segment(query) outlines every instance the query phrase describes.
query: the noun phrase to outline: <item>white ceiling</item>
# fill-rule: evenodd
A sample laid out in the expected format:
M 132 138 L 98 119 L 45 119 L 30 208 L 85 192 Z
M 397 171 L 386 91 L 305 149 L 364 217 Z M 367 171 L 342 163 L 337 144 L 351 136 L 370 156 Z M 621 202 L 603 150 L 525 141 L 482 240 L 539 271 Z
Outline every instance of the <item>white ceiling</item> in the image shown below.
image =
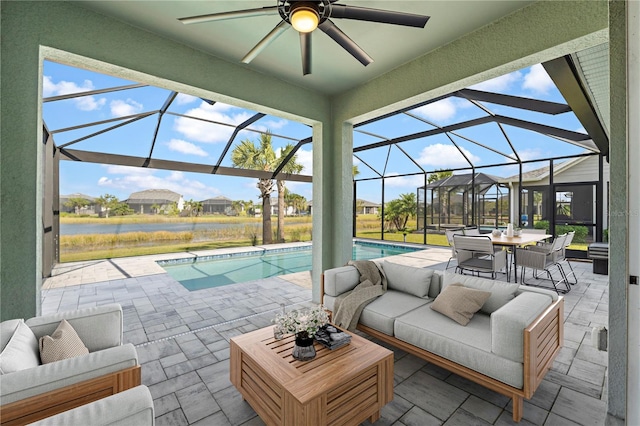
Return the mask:
M 277 5 L 277 0 L 259 1 L 80 1 L 82 6 L 227 60 L 288 82 L 327 94 L 338 93 L 360 85 L 420 56 L 532 3 L 532 1 L 373 1 L 343 0 L 339 4 L 407 12 L 432 16 L 424 29 L 335 18 L 334 23 L 375 60 L 366 68 L 319 29 L 313 32 L 313 66 L 311 75 L 303 76 L 298 35 L 291 27 L 263 51 L 248 66 L 239 62 L 249 50 L 281 21 L 278 15 L 254 17 L 186 25 L 176 20 L 181 17 Z

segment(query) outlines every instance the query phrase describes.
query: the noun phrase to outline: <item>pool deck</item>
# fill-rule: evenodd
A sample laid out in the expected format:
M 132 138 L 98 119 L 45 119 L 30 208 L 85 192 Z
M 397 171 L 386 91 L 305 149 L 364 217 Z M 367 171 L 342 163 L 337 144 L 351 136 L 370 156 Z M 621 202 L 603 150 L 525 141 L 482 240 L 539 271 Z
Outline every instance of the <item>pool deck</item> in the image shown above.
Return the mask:
M 229 381 L 229 338 L 268 325 L 282 302 L 290 309 L 310 305 L 310 274 L 306 272 L 190 292 L 168 275 L 155 261 L 223 253 L 218 250 L 64 264 L 56 266 L 53 277 L 44 281 L 42 295 L 42 310 L 44 314 L 116 302 L 122 305 L 124 313 L 124 340 L 136 345 L 142 369 L 142 382 L 150 388 L 154 400 L 156 425 L 264 425 Z M 519 425 L 605 425 L 607 392 L 606 388 L 607 354 L 591 347 L 591 328 L 608 323 L 608 276 L 592 274 L 592 263 L 572 262 L 579 281 L 565 297 L 565 343 L 552 368 L 532 399 L 524 402 L 524 417 Z M 510 401 L 504 397 L 394 348 L 394 400 L 382 410 L 382 417 L 375 425 L 512 425 Z M 390 257 L 393 262 L 443 270 L 450 255 L 450 248 L 428 247 L 424 250 Z

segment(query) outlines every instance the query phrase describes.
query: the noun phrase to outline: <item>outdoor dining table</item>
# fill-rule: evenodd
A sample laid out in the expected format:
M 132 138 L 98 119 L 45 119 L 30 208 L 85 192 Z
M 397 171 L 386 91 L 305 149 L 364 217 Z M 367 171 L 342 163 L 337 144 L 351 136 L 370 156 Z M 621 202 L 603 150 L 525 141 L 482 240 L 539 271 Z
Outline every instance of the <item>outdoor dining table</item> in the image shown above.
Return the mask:
M 508 237 L 503 233 L 498 236 L 495 236 L 491 233 L 485 235 L 489 236 L 494 246 L 502 246 L 511 248 L 512 256 L 513 254 L 514 276 L 514 282 L 517 283 L 517 260 L 515 248 L 539 242 L 552 237 L 552 235 L 546 234 L 530 233 L 522 232 L 520 236 Z

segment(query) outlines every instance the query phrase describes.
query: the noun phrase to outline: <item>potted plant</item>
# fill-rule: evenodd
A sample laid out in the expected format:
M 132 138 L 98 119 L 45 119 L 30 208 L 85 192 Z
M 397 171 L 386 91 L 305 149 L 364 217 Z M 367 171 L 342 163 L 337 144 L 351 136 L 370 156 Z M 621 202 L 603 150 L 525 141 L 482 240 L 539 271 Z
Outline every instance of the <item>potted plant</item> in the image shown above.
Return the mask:
M 293 310 L 289 312 L 276 315 L 273 321 L 277 332 L 295 335 L 295 345 L 293 349 L 292 355 L 295 359 L 302 360 L 309 360 L 315 358 L 315 349 L 313 343 L 313 337 L 320 327 L 326 325 L 329 321 L 329 316 L 323 305 L 319 305 L 314 307 L 300 310 Z

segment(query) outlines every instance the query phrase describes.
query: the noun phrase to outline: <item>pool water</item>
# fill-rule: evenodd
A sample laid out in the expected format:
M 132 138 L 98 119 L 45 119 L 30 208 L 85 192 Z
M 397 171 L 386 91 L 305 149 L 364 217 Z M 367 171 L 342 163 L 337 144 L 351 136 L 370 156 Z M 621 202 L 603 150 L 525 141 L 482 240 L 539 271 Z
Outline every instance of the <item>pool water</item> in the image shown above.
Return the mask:
M 159 262 L 169 275 L 178 281 L 186 288 L 191 291 L 272 277 L 287 274 L 312 270 L 312 253 L 310 247 L 303 249 L 271 252 L 267 251 L 261 255 L 245 255 L 226 257 L 222 259 L 189 261 L 185 263 L 168 264 L 167 262 Z M 365 260 L 413 252 L 420 249 L 400 246 L 355 242 L 353 249 L 353 259 L 360 260 Z

